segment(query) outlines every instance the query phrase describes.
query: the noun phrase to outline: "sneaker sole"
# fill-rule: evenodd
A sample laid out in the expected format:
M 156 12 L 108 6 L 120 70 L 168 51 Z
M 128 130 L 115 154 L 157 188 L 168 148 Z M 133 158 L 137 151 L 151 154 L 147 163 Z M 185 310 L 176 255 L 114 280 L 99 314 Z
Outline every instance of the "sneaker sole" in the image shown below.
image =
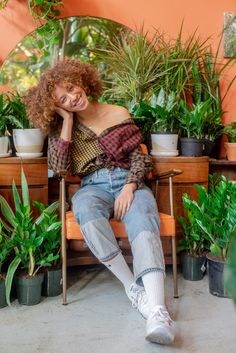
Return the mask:
M 155 330 L 146 335 L 146 340 L 156 343 L 164 345 L 168 345 L 172 343 L 173 343 L 174 339 L 174 334 L 173 334 L 166 329 L 162 327 L 156 327 Z

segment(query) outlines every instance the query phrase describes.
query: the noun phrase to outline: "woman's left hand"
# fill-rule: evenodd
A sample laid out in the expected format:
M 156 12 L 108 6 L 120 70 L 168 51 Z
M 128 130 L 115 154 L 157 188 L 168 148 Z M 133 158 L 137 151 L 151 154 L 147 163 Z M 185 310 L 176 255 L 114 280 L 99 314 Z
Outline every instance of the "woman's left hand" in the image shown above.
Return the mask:
M 137 187 L 135 183 L 128 183 L 130 184 L 125 184 L 115 202 L 114 207 L 114 218 L 118 220 L 122 219 L 130 207 L 134 198 L 134 191 L 135 191 Z

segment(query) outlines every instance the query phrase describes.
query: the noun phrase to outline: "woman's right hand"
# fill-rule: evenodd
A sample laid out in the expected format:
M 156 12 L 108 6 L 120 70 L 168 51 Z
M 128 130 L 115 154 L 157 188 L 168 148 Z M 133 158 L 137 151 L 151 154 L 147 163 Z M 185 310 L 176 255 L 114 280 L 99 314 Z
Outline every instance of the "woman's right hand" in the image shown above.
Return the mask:
M 62 128 L 60 136 L 63 140 L 71 142 L 69 141 L 71 141 L 73 122 L 73 113 L 71 112 L 69 112 L 64 109 L 60 107 L 56 107 L 55 111 L 63 118 L 63 121 Z
M 56 106 L 55 108 L 55 112 L 60 115 L 63 119 L 67 121 L 67 120 L 71 121 L 69 120 L 73 120 L 73 113 L 65 110 L 66 109 L 64 109 L 60 107 Z

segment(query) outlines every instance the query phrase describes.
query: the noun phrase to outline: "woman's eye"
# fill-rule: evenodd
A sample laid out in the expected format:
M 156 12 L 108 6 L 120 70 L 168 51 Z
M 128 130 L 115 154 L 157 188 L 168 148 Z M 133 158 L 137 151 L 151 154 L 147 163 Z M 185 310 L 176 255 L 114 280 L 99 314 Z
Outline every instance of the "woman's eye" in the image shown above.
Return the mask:
M 75 87 L 71 86 L 68 88 L 69 93 L 70 92 L 74 90 L 72 89 Z

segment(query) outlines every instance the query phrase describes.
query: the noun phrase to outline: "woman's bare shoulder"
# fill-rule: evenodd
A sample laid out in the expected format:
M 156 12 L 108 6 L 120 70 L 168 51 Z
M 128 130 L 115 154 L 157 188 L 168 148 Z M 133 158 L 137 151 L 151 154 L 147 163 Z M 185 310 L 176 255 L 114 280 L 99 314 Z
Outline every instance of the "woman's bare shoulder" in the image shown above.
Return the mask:
M 129 111 L 125 108 L 126 107 L 116 105 L 108 104 L 107 107 L 107 111 L 111 117 L 113 119 L 118 123 L 128 119 L 131 118 Z

